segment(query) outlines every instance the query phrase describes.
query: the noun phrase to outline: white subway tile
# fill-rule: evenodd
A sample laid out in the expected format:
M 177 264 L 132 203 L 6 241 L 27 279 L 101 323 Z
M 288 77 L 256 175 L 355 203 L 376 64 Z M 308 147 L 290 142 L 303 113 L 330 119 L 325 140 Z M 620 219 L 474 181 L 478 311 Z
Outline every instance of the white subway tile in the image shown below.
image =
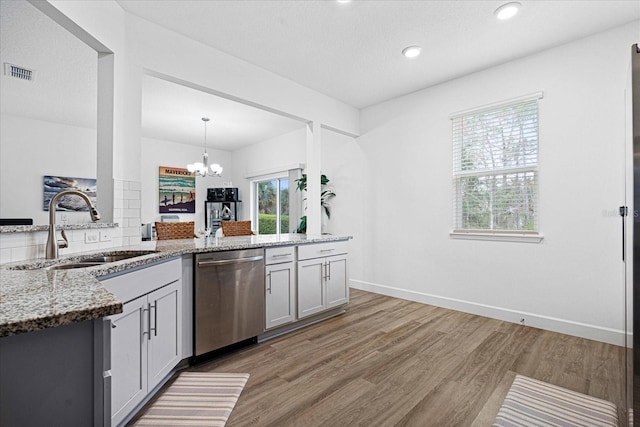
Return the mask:
M 141 208 L 141 201 L 138 199 L 131 199 L 127 200 L 127 208 L 137 208 L 137 209 Z
M 114 199 L 114 209 L 120 209 L 125 207 L 125 204 L 123 199 Z
M 0 248 L 13 248 L 22 247 L 26 246 L 26 238 L 25 233 L 0 233 Z
M 39 258 L 39 253 L 38 246 L 24 246 L 22 247 L 17 247 L 11 248 L 11 262 L 21 261 L 31 259 Z
M 126 200 L 139 200 L 140 198 L 140 191 L 136 191 L 126 190 L 128 191 L 124 191 L 123 198 Z
M 123 212 L 123 218 L 140 218 L 140 209 L 124 209 Z
M 11 248 L 4 248 L 0 249 L 0 263 L 7 263 L 11 262 Z
M 141 182 L 137 181 L 129 181 L 129 185 L 128 186 L 129 190 L 141 190 Z
M 39 231 L 37 232 L 24 233 L 26 242 L 25 246 L 40 245 L 45 245 L 48 237 L 48 232 L 44 231 Z
M 36 258 L 45 258 L 46 252 L 46 245 L 44 244 L 38 244 L 40 245 L 35 245 L 31 247 L 32 253 L 34 254 L 33 257 Z
M 127 228 L 123 228 L 123 237 L 141 236 L 141 232 L 140 228 L 130 227 L 125 227 Z

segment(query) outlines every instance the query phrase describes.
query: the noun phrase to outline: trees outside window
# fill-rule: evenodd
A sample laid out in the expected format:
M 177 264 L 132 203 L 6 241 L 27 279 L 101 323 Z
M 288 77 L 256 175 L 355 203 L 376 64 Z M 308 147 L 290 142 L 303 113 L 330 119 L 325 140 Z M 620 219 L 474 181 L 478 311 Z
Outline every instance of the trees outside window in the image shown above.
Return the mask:
M 465 113 L 452 117 L 453 126 L 454 164 L 453 182 L 454 200 L 454 231 L 537 232 L 538 196 L 538 97 Z
M 289 232 L 289 182 L 288 178 L 275 178 L 270 180 L 259 181 L 255 183 L 256 189 L 255 193 L 257 198 L 255 205 L 257 209 L 255 216 L 257 219 L 257 234 L 280 234 Z

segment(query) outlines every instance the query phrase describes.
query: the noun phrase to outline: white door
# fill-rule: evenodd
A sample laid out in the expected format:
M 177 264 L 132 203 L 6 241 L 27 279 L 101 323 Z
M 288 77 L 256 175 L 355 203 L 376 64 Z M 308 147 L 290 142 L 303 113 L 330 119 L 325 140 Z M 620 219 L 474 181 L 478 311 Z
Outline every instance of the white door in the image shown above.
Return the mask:
M 179 288 L 180 282 L 173 283 L 148 294 L 149 314 L 150 322 L 148 348 L 148 387 L 151 391 L 180 361 L 181 341 L 181 302 L 179 298 Z
M 349 294 L 348 287 L 347 255 L 339 255 L 337 256 L 328 257 L 326 261 L 326 287 L 327 301 L 326 308 L 329 309 L 347 303 Z
M 111 336 L 111 362 L 112 384 L 112 397 L 111 408 L 112 425 L 116 425 L 139 403 L 145 398 L 147 390 L 147 337 L 143 333 L 147 327 L 147 298 L 144 296 L 123 305 L 123 313 L 110 318 L 112 323 Z
M 268 329 L 292 322 L 296 319 L 295 306 L 296 297 L 295 292 L 295 264 L 292 262 L 274 265 L 265 266 L 265 297 L 266 329 Z
M 326 306 L 326 301 L 324 277 L 325 273 L 324 258 L 298 261 L 298 318 L 300 319 L 325 310 Z

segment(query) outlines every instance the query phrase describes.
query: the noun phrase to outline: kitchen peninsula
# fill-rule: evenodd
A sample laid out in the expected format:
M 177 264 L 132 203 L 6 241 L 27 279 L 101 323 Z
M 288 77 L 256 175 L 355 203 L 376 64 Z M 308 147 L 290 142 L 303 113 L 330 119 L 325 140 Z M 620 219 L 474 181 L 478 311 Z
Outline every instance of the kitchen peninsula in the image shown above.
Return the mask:
M 322 266 L 318 271 L 324 288 L 316 294 L 326 299 L 326 278 L 331 274 L 324 259 L 333 255 L 327 245 L 345 245 L 350 236 L 285 234 L 143 242 L 138 245 L 77 254 L 54 260 L 36 259 L 0 265 L 0 393 L 4 396 L 0 405 L 0 424 L 32 416 L 35 424 L 52 416 L 74 423 L 100 425 L 118 425 L 128 419 L 170 376 L 180 361 L 184 361 L 193 355 L 193 258 L 197 254 L 248 249 L 264 249 L 265 261 L 273 254 L 276 260 L 282 251 L 289 251 L 294 257 L 286 260 L 291 272 L 290 283 L 299 287 L 303 284 L 295 278 L 296 268 L 312 264 Z M 129 328 L 117 322 L 137 295 L 124 298 L 108 284 L 128 277 L 126 292 L 149 283 L 145 272 L 156 272 L 150 276 L 160 280 L 159 288 L 173 284 L 175 295 L 172 304 L 179 309 L 173 314 L 177 319 L 175 357 L 160 377 L 149 382 L 137 403 L 117 411 L 118 398 L 112 396 L 112 385 L 117 377 L 115 347 L 120 343 L 118 334 L 129 333 Z M 300 306 L 287 321 L 280 321 L 282 315 L 266 321 L 263 339 L 318 320 L 328 313 L 335 315 L 348 301 L 347 282 L 344 281 L 344 298 L 318 312 L 314 304 L 308 304 L 309 310 L 300 310 L 306 302 L 290 299 L 305 294 L 295 289 L 287 293 L 287 303 L 276 302 L 276 309 Z M 50 269 L 63 264 L 77 262 L 103 254 L 143 254 L 134 257 L 84 268 L 68 269 Z M 265 303 L 270 304 L 269 295 L 278 285 L 273 278 L 265 282 Z M 36 401 L 44 402 L 32 411 L 26 411 L 27 406 Z M 346 278 L 346 248 L 342 256 Z M 151 296 L 156 289 L 150 288 L 142 294 Z M 266 262 L 265 269 L 273 272 L 273 264 Z M 314 262 L 314 247 L 319 261 Z M 146 324 L 151 329 L 151 316 Z

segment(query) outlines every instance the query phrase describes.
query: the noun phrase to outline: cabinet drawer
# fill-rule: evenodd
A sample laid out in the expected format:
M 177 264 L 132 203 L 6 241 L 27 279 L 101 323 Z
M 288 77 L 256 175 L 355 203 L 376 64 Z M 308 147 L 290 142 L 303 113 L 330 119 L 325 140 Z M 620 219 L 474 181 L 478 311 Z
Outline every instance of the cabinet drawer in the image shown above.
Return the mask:
M 137 270 L 114 277 L 99 281 L 120 300 L 124 303 L 151 292 L 163 286 L 181 279 L 182 271 L 180 257 L 160 264 L 152 265 L 144 269 Z
M 298 246 L 298 260 L 303 260 L 348 253 L 348 241 L 337 241 L 324 243 L 302 245 Z
M 282 247 L 265 248 L 265 265 L 277 264 L 280 263 L 291 262 L 295 260 L 295 246 L 286 246 Z

